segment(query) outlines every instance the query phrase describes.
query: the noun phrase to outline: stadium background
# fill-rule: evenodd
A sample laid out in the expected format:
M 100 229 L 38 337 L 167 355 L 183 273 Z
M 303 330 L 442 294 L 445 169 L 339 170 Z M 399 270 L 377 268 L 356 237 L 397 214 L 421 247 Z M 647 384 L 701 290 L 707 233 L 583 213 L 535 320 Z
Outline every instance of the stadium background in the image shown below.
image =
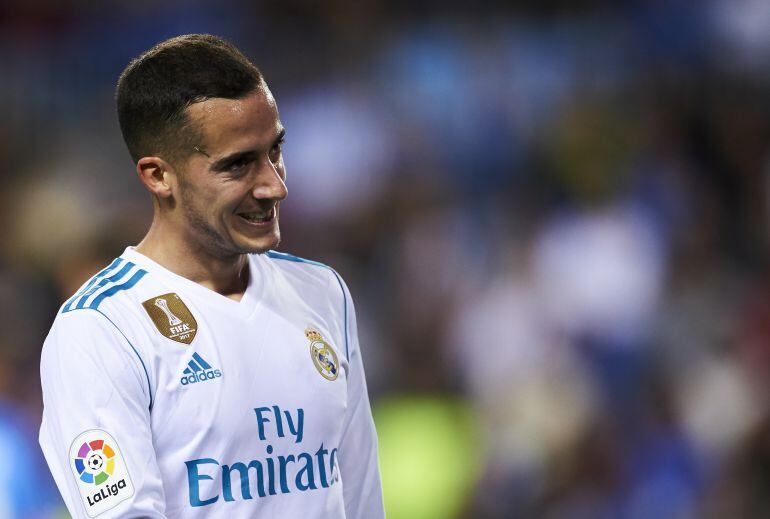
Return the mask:
M 283 250 L 331 264 L 346 278 L 357 303 L 361 340 L 379 435 L 387 511 L 392 519 L 551 517 L 556 518 L 638 518 L 757 517 L 770 515 L 770 276 L 768 254 L 770 106 L 770 3 L 763 0 L 518 2 L 400 1 L 87 1 L 5 0 L 0 7 L 0 224 L 0 517 L 66 517 L 35 441 L 41 409 L 38 369 L 40 347 L 59 304 L 85 279 L 141 236 L 150 221 L 151 207 L 120 139 L 112 99 L 115 79 L 130 58 L 167 36 L 204 31 L 231 38 L 262 68 L 276 97 L 287 132 L 286 156 L 290 195 L 282 212 Z

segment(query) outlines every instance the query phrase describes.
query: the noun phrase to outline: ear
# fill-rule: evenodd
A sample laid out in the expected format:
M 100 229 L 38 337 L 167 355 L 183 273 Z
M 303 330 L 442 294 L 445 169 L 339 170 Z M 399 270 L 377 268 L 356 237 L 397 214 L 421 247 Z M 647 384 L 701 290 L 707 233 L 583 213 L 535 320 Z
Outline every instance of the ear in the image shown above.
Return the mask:
M 140 180 L 151 193 L 161 199 L 167 198 L 171 196 L 173 191 L 172 186 L 175 173 L 173 168 L 169 163 L 158 157 L 143 157 L 137 162 L 136 169 Z

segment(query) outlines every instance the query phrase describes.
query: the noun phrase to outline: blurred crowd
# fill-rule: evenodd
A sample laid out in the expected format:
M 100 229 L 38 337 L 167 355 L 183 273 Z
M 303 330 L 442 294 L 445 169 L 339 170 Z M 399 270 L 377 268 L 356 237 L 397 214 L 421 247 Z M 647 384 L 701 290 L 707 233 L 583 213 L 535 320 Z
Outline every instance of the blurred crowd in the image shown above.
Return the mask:
M 4 124 L 0 126 L 0 324 L 0 517 L 50 517 L 64 512 L 36 443 L 41 409 L 38 368 L 40 348 L 59 305 L 88 277 L 144 235 L 152 210 L 121 141 L 112 98 L 116 77 L 130 59 L 165 37 L 191 32 L 215 33 L 236 42 L 263 71 L 276 97 L 287 134 L 285 149 L 289 196 L 282 209 L 283 251 L 331 264 L 345 277 L 356 302 L 362 348 L 380 442 L 386 505 L 391 518 L 727 518 L 770 517 L 770 13 L 766 0 L 516 2 L 294 1 L 49 2 L 13 0 L 0 6 L 0 94 Z

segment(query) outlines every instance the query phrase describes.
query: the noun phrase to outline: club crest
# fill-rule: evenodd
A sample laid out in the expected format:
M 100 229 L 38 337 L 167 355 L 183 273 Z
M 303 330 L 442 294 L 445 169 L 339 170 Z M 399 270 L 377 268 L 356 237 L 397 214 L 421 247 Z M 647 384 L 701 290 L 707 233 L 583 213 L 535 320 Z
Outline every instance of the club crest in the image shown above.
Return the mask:
M 193 315 L 181 299 L 175 292 L 154 297 L 142 303 L 146 311 L 161 334 L 170 339 L 180 343 L 189 344 L 193 341 L 197 330 L 197 323 Z
M 337 355 L 332 347 L 323 337 L 320 332 L 312 328 L 305 329 L 305 336 L 310 340 L 310 352 L 313 364 L 321 375 L 325 378 L 332 381 L 337 379 L 339 372 L 339 363 Z

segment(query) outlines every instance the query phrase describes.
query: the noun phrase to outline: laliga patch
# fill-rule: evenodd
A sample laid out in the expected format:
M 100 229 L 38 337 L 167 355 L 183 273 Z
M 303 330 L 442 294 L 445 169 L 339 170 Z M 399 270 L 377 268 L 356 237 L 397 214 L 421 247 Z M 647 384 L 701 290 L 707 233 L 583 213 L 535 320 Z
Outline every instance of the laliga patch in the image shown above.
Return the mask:
M 196 335 L 197 323 L 191 312 L 175 292 L 154 297 L 142 303 L 142 304 L 160 333 L 166 337 L 179 343 L 190 344 Z
M 113 508 L 121 502 L 133 496 L 134 488 L 129 476 L 125 462 L 117 443 L 111 435 L 102 430 L 96 429 L 84 432 L 75 439 L 70 449 L 70 463 L 88 516 L 93 518 L 104 512 Z

